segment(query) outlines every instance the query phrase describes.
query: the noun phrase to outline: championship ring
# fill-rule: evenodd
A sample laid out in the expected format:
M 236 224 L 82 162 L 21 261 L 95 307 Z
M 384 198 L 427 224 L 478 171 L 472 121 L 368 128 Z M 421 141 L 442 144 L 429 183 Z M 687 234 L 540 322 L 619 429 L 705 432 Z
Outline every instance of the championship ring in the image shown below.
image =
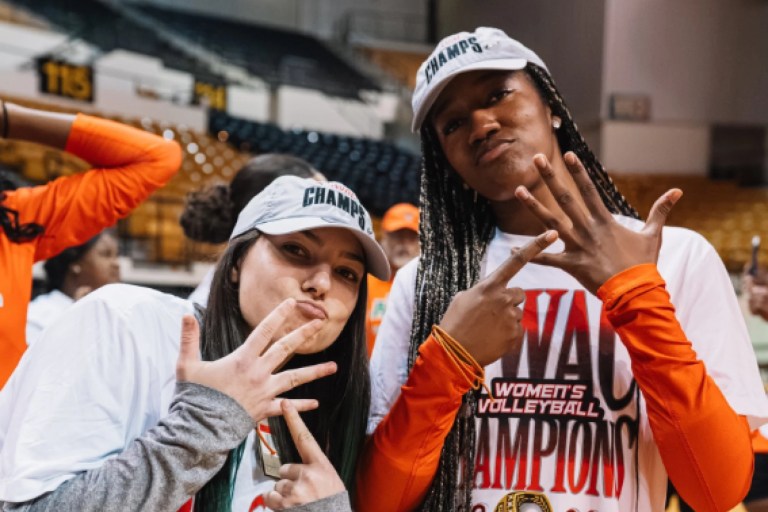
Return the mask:
M 552 507 L 548 499 L 545 494 L 538 492 L 515 491 L 504 496 L 495 507 L 494 512 L 552 512 Z

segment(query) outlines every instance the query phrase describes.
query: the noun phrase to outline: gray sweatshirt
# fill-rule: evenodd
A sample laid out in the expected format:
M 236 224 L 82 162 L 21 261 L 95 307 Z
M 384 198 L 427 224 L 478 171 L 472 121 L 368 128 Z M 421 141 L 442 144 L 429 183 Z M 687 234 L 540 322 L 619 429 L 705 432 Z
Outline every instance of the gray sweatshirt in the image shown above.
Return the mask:
M 106 460 L 101 467 L 82 473 L 61 485 L 53 491 L 25 503 L 0 502 L 0 512 L 49 512 L 72 511 L 87 512 L 122 511 L 175 512 L 208 481 L 212 478 L 223 465 L 229 452 L 240 444 L 254 427 L 252 418 L 234 399 L 211 388 L 189 383 L 177 383 L 176 392 L 168 414 L 157 425 L 132 442 L 119 456 Z M 288 509 L 293 512 L 351 512 L 348 494 L 344 492 L 312 503 Z

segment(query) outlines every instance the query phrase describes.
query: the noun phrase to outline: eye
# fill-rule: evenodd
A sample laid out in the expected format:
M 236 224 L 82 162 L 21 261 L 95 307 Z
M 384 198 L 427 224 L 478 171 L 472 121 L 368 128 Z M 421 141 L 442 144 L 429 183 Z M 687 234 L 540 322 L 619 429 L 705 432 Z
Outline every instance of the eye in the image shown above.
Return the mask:
M 298 244 L 288 242 L 290 243 L 284 243 L 281 247 L 284 252 L 292 256 L 299 258 L 307 258 L 309 255 L 308 251 L 305 248 Z
M 360 281 L 360 277 L 358 273 L 350 268 L 342 267 L 337 269 L 336 273 L 344 279 L 352 283 L 357 283 Z
M 458 129 L 464 123 L 459 119 L 452 119 L 443 125 L 442 132 L 443 136 L 449 135 Z
M 498 102 L 508 95 L 508 94 L 512 92 L 512 89 L 504 88 L 495 91 L 489 95 L 486 103 L 490 106 Z

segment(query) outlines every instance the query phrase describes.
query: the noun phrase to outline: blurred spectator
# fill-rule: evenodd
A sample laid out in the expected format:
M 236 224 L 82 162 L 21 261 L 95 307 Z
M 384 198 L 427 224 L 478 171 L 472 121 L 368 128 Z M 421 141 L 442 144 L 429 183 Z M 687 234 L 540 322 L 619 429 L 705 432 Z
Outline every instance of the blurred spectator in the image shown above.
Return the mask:
M 763 512 L 768 511 L 768 427 L 763 427 L 762 429 L 753 433 L 753 448 L 755 452 L 755 467 L 752 485 L 748 494 L 744 501 L 745 505 L 750 512 Z M 750 312 L 754 315 L 759 316 L 764 320 L 768 321 L 768 271 L 763 268 L 757 268 L 754 275 L 744 272 L 742 283 L 743 291 L 746 295 Z
M 51 258 L 67 248 L 82 244 L 119 219 L 125 217 L 153 192 L 168 182 L 178 170 L 181 162 L 181 150 L 177 143 L 126 125 L 82 114 L 74 115 L 53 113 L 2 102 L 0 106 L 0 137 L 10 139 L 25 140 L 68 152 L 90 163 L 94 167 L 86 172 L 60 178 L 41 186 L 17 188 L 7 180 L 0 180 L 0 255 L 0 344 L 0 389 L 5 384 L 26 349 L 25 336 L 27 310 L 31 295 L 32 269 L 34 262 Z
M 407 262 L 419 256 L 419 211 L 417 207 L 408 203 L 399 203 L 388 209 L 383 218 L 381 226 L 382 234 L 380 242 L 389 260 L 391 268 L 391 276 L 389 281 L 382 281 L 370 275 L 368 277 L 368 312 L 366 320 L 367 343 L 369 358 L 372 352 L 377 332 L 386 311 L 386 304 L 395 275 Z
M 46 261 L 44 267 L 46 274 L 48 293 L 39 296 L 30 303 L 27 316 L 26 339 L 28 346 L 36 341 L 47 326 L 60 316 L 67 307 L 87 294 L 107 284 L 118 282 L 120 278 L 120 271 L 118 259 L 118 241 L 109 231 L 104 231 L 83 244 L 64 250 L 58 255 Z
M 251 159 L 237 172 L 230 184 L 221 184 L 195 191 L 188 195 L 187 203 L 180 220 L 185 235 L 190 239 L 201 242 L 215 244 L 227 242 L 234 227 L 239 214 L 249 201 L 259 193 L 277 177 L 285 175 L 292 175 L 304 178 L 313 178 L 319 181 L 326 181 L 325 177 L 307 162 L 300 158 L 282 154 L 262 154 Z M 201 282 L 187 299 L 201 306 L 206 307 L 214 271 L 212 267 Z

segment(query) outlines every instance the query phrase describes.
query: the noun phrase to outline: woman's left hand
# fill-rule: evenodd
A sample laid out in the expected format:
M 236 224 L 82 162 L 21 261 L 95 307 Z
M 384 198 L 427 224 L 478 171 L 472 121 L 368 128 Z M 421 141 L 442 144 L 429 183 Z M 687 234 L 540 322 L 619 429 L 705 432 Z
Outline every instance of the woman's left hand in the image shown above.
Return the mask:
M 302 464 L 283 464 L 279 471 L 281 479 L 275 485 L 275 489 L 266 496 L 266 505 L 273 510 L 279 510 L 316 501 L 345 491 L 344 484 L 331 463 L 303 421 L 294 405 L 289 400 L 283 400 L 281 404 L 283 415 L 297 449 L 302 459 Z
M 657 262 L 662 240 L 662 229 L 672 208 L 682 195 L 682 190 L 671 189 L 662 195 L 654 204 L 643 229 L 637 232 L 620 225 L 613 217 L 604 204 L 597 189 L 580 161 L 572 151 L 564 154 L 564 160 L 571 176 L 558 176 L 544 155 L 539 154 L 534 157 L 534 165 L 564 213 L 571 220 L 570 225 L 563 216 L 557 216 L 542 204 L 522 185 L 515 192 L 516 197 L 550 229 L 557 230 L 566 247 L 562 253 L 540 253 L 531 262 L 560 268 L 573 276 L 593 294 L 611 277 L 631 267 L 641 264 Z M 572 180 L 584 203 L 573 196 L 574 187 L 567 186 L 565 180 Z

